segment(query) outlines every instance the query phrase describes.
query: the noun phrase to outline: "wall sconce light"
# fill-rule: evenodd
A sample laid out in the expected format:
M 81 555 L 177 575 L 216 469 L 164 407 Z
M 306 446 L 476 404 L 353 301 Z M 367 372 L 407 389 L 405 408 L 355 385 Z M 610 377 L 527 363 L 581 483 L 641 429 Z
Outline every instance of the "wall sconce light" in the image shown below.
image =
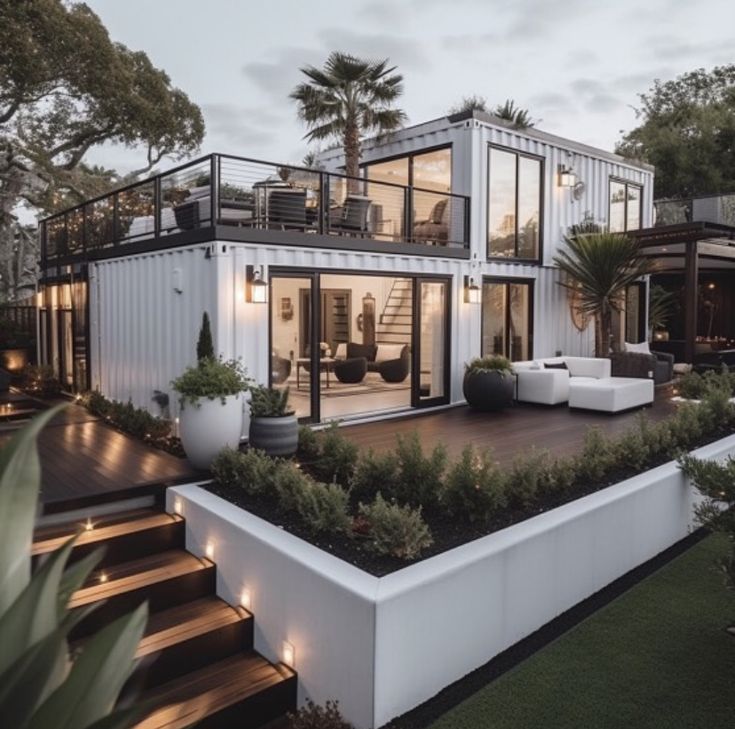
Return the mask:
M 268 285 L 263 276 L 263 271 L 262 267 L 250 266 L 246 266 L 246 301 L 249 303 L 267 303 L 267 298 Z
M 210 540 L 206 543 L 204 552 L 207 559 L 213 562 L 215 549 L 213 540 Z
M 558 183 L 560 187 L 574 188 L 577 183 L 577 175 L 572 169 L 560 164 L 558 172 Z
M 287 666 L 291 668 L 295 668 L 295 649 L 293 645 L 287 641 L 283 641 L 282 646 L 282 662 Z
M 241 592 L 240 599 L 240 606 L 249 612 L 252 612 L 252 594 L 250 588 L 244 587 Z
M 465 276 L 464 281 L 464 297 L 465 303 L 476 304 L 481 304 L 482 291 L 480 286 L 475 281 L 474 277 L 469 276 Z

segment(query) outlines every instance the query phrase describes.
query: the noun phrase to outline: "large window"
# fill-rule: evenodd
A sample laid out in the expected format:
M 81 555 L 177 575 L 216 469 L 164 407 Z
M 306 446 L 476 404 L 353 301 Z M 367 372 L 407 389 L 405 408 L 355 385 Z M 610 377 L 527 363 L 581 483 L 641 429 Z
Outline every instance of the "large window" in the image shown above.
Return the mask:
M 504 355 L 513 361 L 525 361 L 532 358 L 533 316 L 533 282 L 520 280 L 494 279 L 485 279 L 483 283 L 482 338 L 482 355 Z
M 642 210 L 642 186 L 615 179 L 611 179 L 609 189 L 609 228 L 611 232 L 624 232 L 641 228 Z
M 542 189 L 542 163 L 540 159 L 503 149 L 489 147 L 488 219 L 488 257 L 502 257 L 532 260 L 539 260 L 541 241 L 540 232 Z
M 378 182 L 388 182 L 401 185 L 408 185 L 437 192 L 451 193 L 451 147 L 446 147 L 425 152 L 415 153 L 385 161 L 367 164 L 366 169 L 366 175 L 368 179 Z

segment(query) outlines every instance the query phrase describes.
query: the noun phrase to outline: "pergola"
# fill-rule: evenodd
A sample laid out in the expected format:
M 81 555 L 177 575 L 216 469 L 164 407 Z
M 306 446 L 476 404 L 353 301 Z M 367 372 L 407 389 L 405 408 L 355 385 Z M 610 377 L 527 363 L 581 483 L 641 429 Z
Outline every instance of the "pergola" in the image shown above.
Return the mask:
M 685 290 L 684 312 L 685 354 L 687 362 L 694 362 L 697 330 L 699 270 L 718 271 L 735 271 L 735 226 L 705 222 L 687 222 L 643 229 L 629 233 L 638 240 L 642 253 L 657 262 L 657 272 L 680 273 L 684 274 Z

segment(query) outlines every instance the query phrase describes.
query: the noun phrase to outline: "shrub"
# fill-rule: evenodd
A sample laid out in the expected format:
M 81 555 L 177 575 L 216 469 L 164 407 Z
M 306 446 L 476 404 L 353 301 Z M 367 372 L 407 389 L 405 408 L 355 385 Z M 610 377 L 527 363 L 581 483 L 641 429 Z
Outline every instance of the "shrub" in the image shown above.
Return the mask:
M 725 393 L 729 398 L 735 394 L 735 373 L 730 373 L 727 367 L 723 366 L 722 370 L 718 372 L 713 370 L 707 371 L 703 375 L 695 372 L 689 372 L 678 381 L 677 386 L 680 396 L 687 399 L 702 399 L 709 393 L 714 391 Z
M 446 447 L 442 444 L 436 445 L 429 456 L 425 456 L 418 434 L 414 431 L 409 437 L 398 436 L 397 441 L 396 454 L 399 463 L 398 478 L 395 484 L 395 497 L 398 502 L 414 506 L 420 506 L 431 507 L 437 504 L 442 487 L 442 477 L 447 465 L 447 456 Z
M 540 495 L 548 495 L 563 494 L 569 492 L 577 482 L 578 476 L 575 459 L 570 458 L 560 458 L 551 463 L 549 467 L 547 479 L 539 483 Z
M 227 396 L 233 395 L 246 391 L 249 387 L 249 380 L 241 363 L 237 360 L 223 361 L 222 359 L 208 358 L 200 361 L 196 366 L 188 367 L 183 374 L 171 382 L 173 389 L 179 393 L 182 408 L 187 402 L 198 408 L 200 398 L 214 400 L 218 398 L 224 403 Z
M 590 427 L 586 432 L 582 451 L 576 462 L 576 468 L 579 479 L 585 482 L 596 482 L 602 480 L 614 464 L 615 460 L 611 442 L 603 433 L 599 427 Z
M 702 376 L 696 372 L 688 372 L 677 382 L 677 389 L 681 397 L 688 399 L 699 399 L 703 393 L 704 384 Z
M 651 454 L 647 444 L 644 439 L 639 429 L 627 429 L 614 443 L 613 450 L 615 463 L 621 466 L 640 470 L 644 468 L 650 460 Z
M 320 453 L 314 467 L 322 479 L 347 484 L 353 474 L 358 457 L 359 449 L 356 444 L 342 436 L 337 423 L 333 423 L 319 435 L 320 443 Z
M 699 405 L 691 404 L 684 404 L 679 406 L 676 413 L 667 420 L 671 437 L 673 450 L 684 449 L 694 444 L 702 438 L 703 434 L 702 424 L 700 420 Z
M 252 417 L 282 417 L 293 414 L 293 410 L 290 410 L 288 405 L 289 391 L 288 387 L 282 389 L 268 388 L 261 386 L 251 388 L 251 401 L 250 408 Z
M 46 365 L 28 365 L 23 369 L 22 376 L 22 388 L 28 392 L 41 397 L 53 397 L 60 394 L 62 390 L 62 386 L 55 374 L 53 367 Z
M 106 420 L 121 430 L 137 438 L 157 442 L 166 439 L 171 435 L 171 424 L 168 420 L 151 415 L 148 411 L 142 408 L 137 408 L 129 401 L 125 403 L 108 399 L 97 391 L 93 391 L 82 397 L 82 402 L 91 413 Z
M 323 708 L 313 703 L 310 699 L 306 699 L 306 704 L 295 713 L 289 714 L 290 729 L 353 729 L 351 724 L 344 720 L 339 710 L 339 705 L 337 701 L 327 701 Z
M 517 508 L 527 508 L 532 505 L 541 493 L 548 491 L 553 478 L 551 471 L 552 464 L 548 450 L 538 450 L 532 447 L 527 454 L 517 456 L 514 460 L 508 478 L 507 490 L 509 502 Z
M 378 555 L 391 556 L 405 560 L 415 559 L 433 543 L 430 531 L 422 517 L 420 507 L 415 509 L 407 505 L 402 506 L 385 501 L 379 493 L 370 505 L 360 504 L 359 511 L 369 525 L 369 549 Z
M 304 460 L 309 461 L 316 460 L 320 454 L 320 447 L 318 435 L 313 429 L 305 425 L 299 426 L 298 445 L 298 456 Z
M 475 358 L 465 365 L 466 372 L 474 372 L 478 371 L 482 372 L 493 371 L 497 371 L 504 374 L 508 374 L 512 373 L 512 364 L 508 358 L 498 355 L 490 355 L 482 357 Z
M 638 420 L 638 429 L 642 440 L 649 453 L 649 457 L 653 458 L 662 456 L 673 457 L 676 449 L 675 448 L 670 426 L 668 422 L 664 421 L 657 423 L 651 423 L 647 417 L 641 416 Z
M 472 446 L 468 444 L 463 451 L 460 458 L 449 469 L 441 496 L 442 503 L 451 516 L 472 522 L 478 520 L 487 524 L 494 514 L 506 504 L 507 476 L 500 470 L 492 458 L 491 452 L 487 450 L 477 454 Z
M 379 491 L 391 498 L 395 495 L 395 487 L 398 477 L 399 462 L 397 456 L 392 452 L 377 454 L 370 449 L 358 457 L 350 484 L 350 488 L 353 499 L 357 501 L 372 501 Z
M 735 405 L 730 402 L 730 392 L 722 388 L 714 388 L 705 392 L 698 410 L 700 423 L 705 432 L 710 433 L 715 433 L 720 431 L 729 429 L 735 422 Z
M 250 495 L 261 493 L 268 493 L 275 494 L 275 481 L 280 462 L 267 456 L 264 452 L 254 449 L 249 449 L 243 452 L 225 446 L 219 453 L 211 465 L 211 470 L 216 481 L 222 486 L 240 488 Z

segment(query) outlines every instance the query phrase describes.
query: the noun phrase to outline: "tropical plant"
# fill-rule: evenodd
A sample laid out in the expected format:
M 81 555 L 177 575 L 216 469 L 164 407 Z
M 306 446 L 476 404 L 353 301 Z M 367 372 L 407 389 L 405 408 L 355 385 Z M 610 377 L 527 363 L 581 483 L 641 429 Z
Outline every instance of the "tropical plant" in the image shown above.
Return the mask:
M 288 387 L 281 389 L 269 388 L 262 386 L 258 386 L 251 389 L 251 414 L 253 418 L 282 417 L 293 414 L 293 410 L 290 408 L 288 403 L 290 391 Z
M 523 109 L 516 106 L 513 99 L 507 99 L 503 104 L 499 104 L 493 109 L 492 113 L 499 118 L 512 123 L 515 128 L 522 129 L 533 127 L 535 123 L 531 117 L 527 109 Z
M 495 371 L 504 374 L 508 374 L 512 373 L 512 364 L 508 358 L 500 355 L 486 355 L 486 356 L 474 358 L 464 366 L 467 372 L 482 372 Z
M 677 301 L 675 295 L 660 285 L 654 284 L 649 288 L 649 328 L 652 332 L 665 329 L 669 320 L 673 315 L 676 308 Z
M 145 706 L 115 708 L 120 693 L 134 667 L 134 657 L 147 620 L 147 607 L 144 603 L 135 611 L 113 622 L 88 639 L 78 654 L 71 654 L 68 641 L 69 632 L 88 612 L 72 612 L 66 607 L 69 598 L 86 580 L 101 558 L 100 549 L 66 567 L 75 538 L 69 540 L 31 573 L 31 545 L 40 485 L 40 466 L 36 442 L 39 431 L 62 409 L 58 407 L 45 412 L 17 434 L 0 450 L 0 675 L 2 679 L 0 694 L 0 713 L 3 725 L 17 729 L 125 729 L 139 719 Z
M 471 95 L 462 98 L 460 102 L 452 106 L 448 110 L 448 114 L 453 115 L 477 111 L 487 112 L 488 108 L 487 101 L 485 97 L 478 95 Z
M 211 400 L 220 399 L 224 405 L 226 396 L 238 394 L 248 390 L 250 381 L 243 366 L 239 360 L 224 361 L 220 357 L 200 360 L 197 365 L 186 368 L 183 374 L 173 380 L 171 384 L 174 390 L 179 393 L 181 406 L 187 403 L 197 406 L 200 400 L 205 398 Z
M 559 283 L 575 295 L 579 311 L 594 318 L 596 323 L 596 355 L 601 358 L 608 355 L 611 345 L 613 317 L 622 311 L 627 287 L 652 271 L 652 263 L 641 254 L 637 241 L 623 234 L 604 232 L 565 237 L 565 246 L 554 258 L 554 262 L 565 276 Z
M 202 322 L 196 347 L 197 357 L 197 361 L 200 362 L 205 359 L 214 359 L 215 355 L 210 323 L 208 312 L 204 311 L 202 317 Z
M 345 53 L 334 51 L 328 57 L 323 67 L 305 66 L 301 70 L 308 80 L 298 85 L 290 94 L 290 98 L 298 103 L 298 116 L 309 127 L 305 138 L 311 141 L 335 139 L 341 142 L 344 150 L 346 174 L 353 178 L 359 178 L 359 163 L 361 152 L 361 136 L 370 133 L 384 134 L 400 128 L 407 116 L 403 111 L 392 106 L 403 92 L 403 77 L 395 72 L 396 66 L 389 66 L 389 60 L 375 61 L 364 60 Z M 352 193 L 358 189 L 358 180 L 348 180 L 348 188 Z

